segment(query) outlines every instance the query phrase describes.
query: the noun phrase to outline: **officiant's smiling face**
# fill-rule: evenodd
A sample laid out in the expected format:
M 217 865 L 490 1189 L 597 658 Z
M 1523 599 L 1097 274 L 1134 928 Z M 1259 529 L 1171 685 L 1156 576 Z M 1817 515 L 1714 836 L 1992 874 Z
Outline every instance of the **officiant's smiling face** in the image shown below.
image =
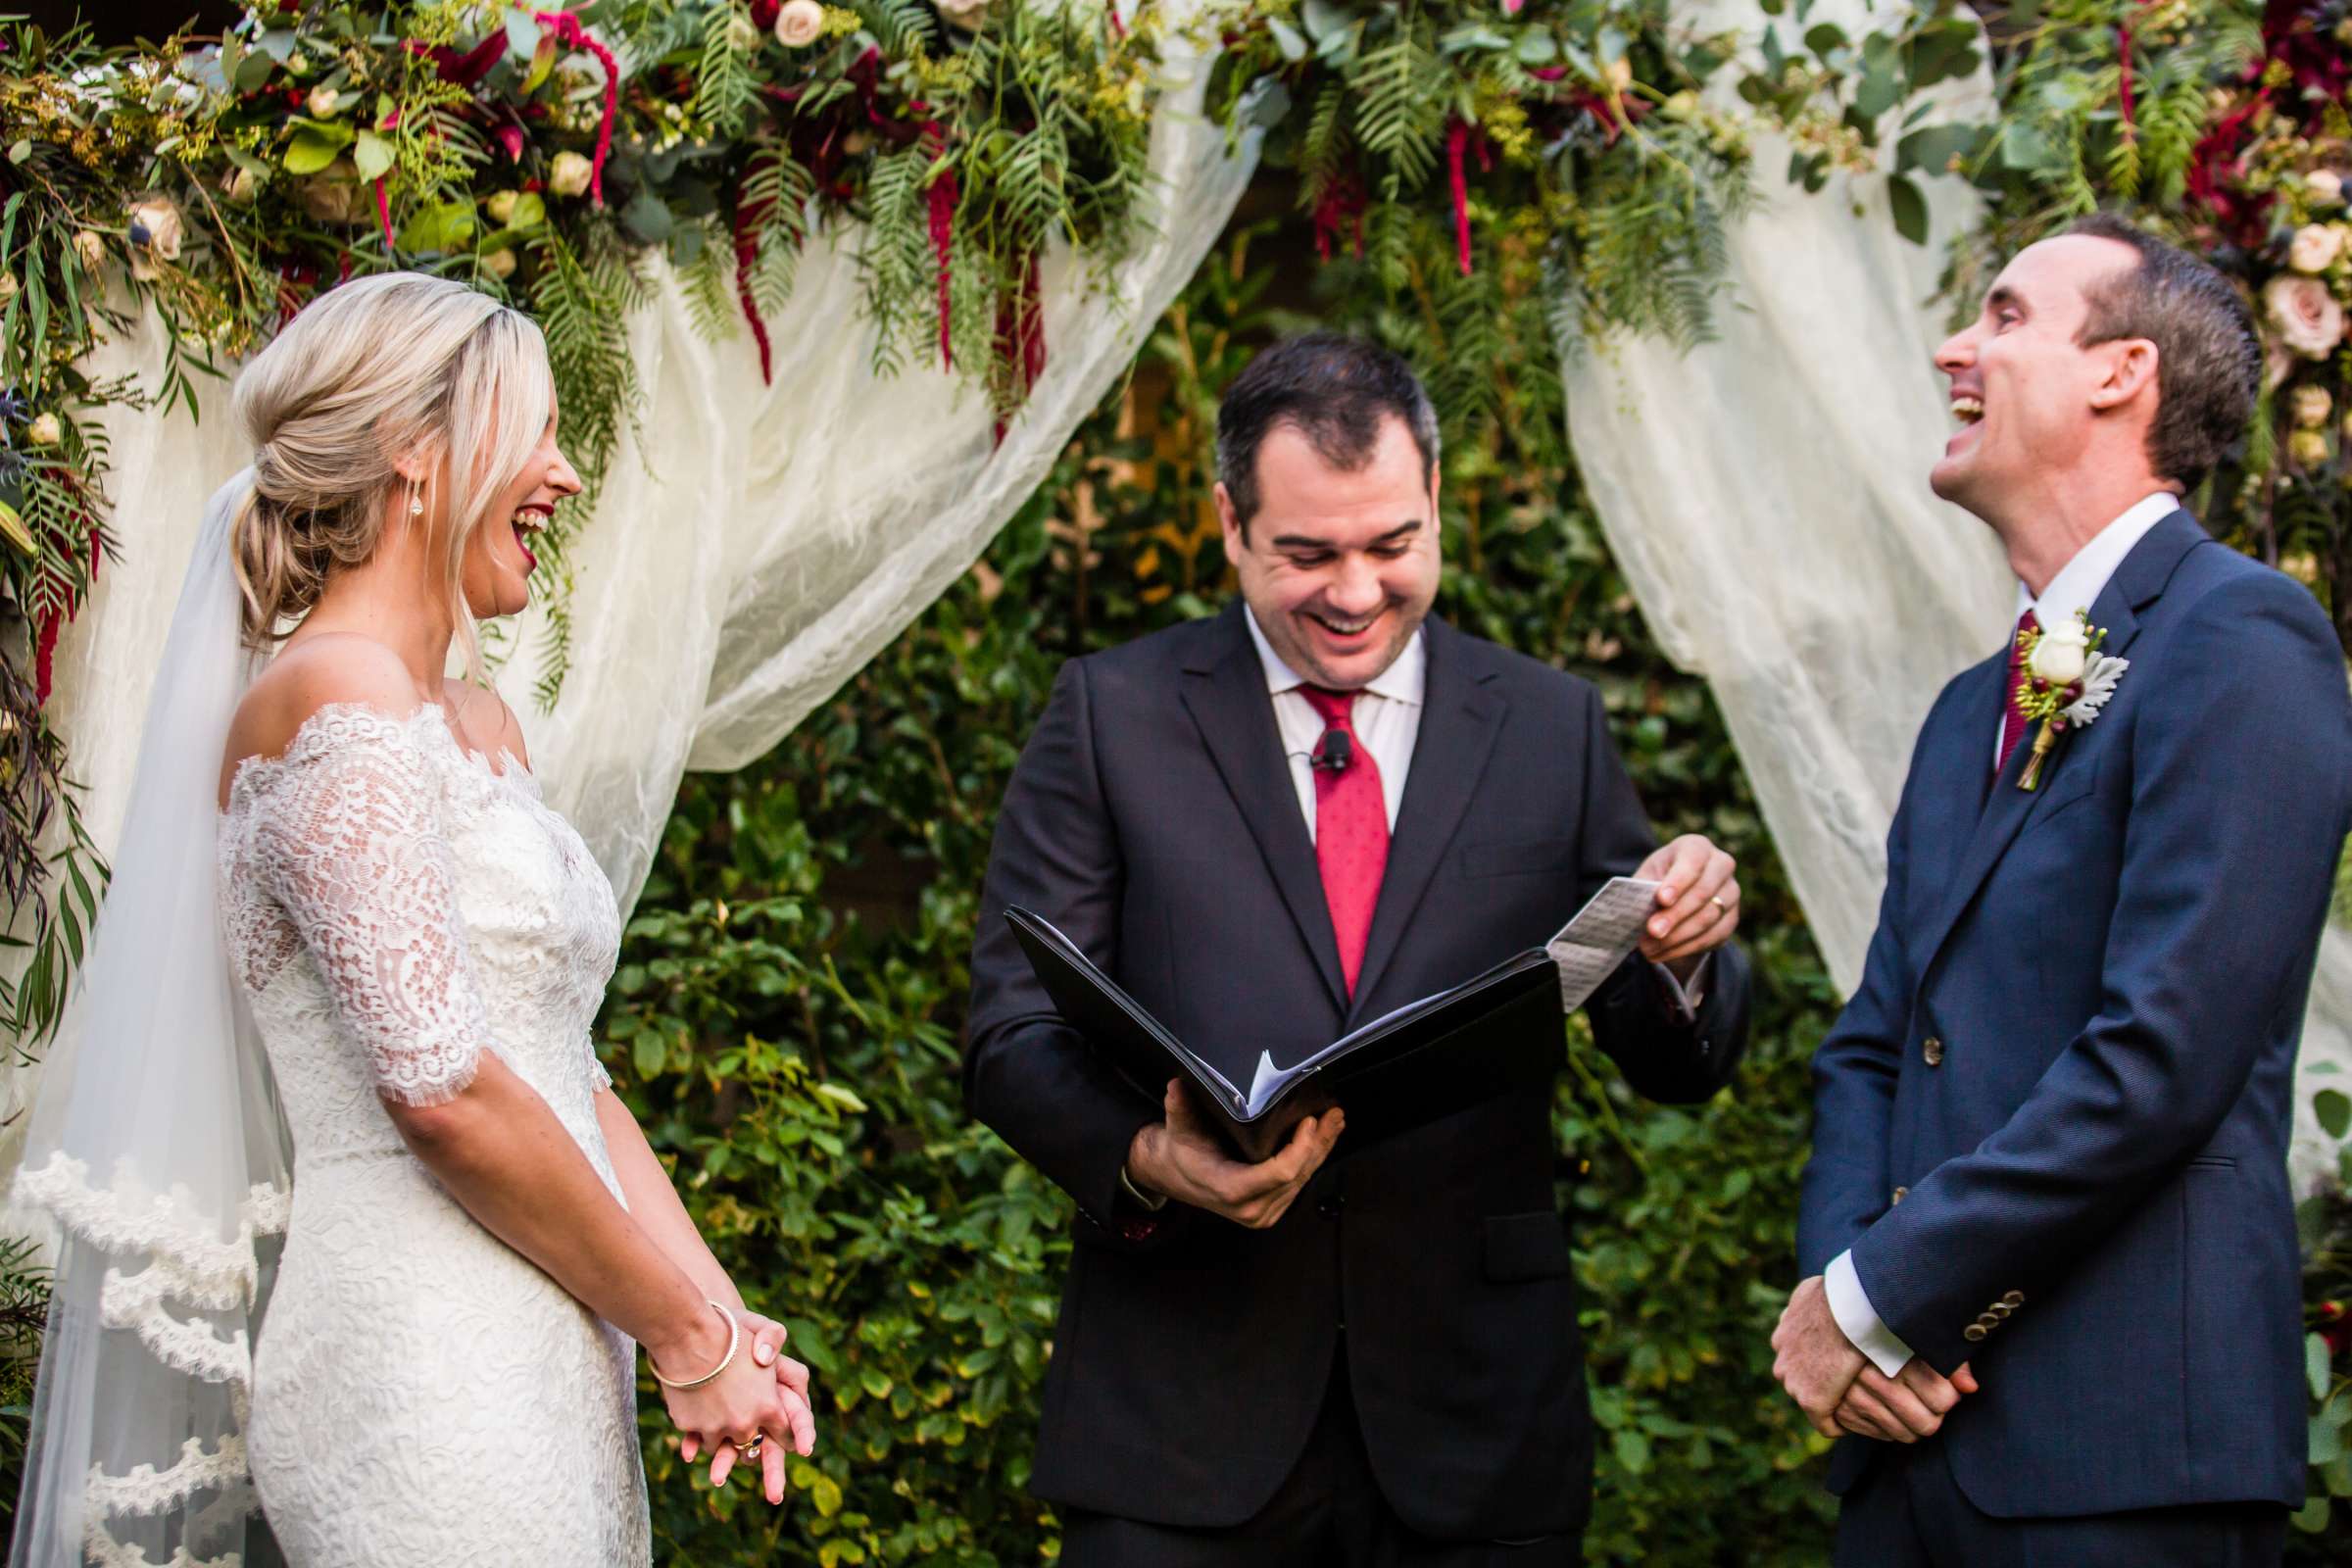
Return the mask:
M 1357 466 L 1335 465 L 1294 422 L 1275 423 L 1255 451 L 1256 509 L 1245 525 L 1225 485 L 1216 490 L 1228 558 L 1236 567 L 1241 591 L 1270 646 L 1289 667 L 1311 684 L 1342 691 L 1359 689 L 1385 671 L 1406 648 L 1433 604 L 1441 569 L 1436 475 L 1403 418 L 1391 415 L 1382 419 L 1370 451 Z
M 1977 318 L 1938 347 L 1934 362 L 1948 377 L 1951 412 L 1960 424 L 1930 475 L 1934 493 L 1995 522 L 2032 493 L 2039 476 L 2069 468 L 2084 459 L 2103 412 L 2113 405 L 2118 357 L 2131 347 L 2120 341 L 2083 342 L 2092 308 L 2089 291 L 2138 262 L 2132 248 L 2113 239 L 2069 233 L 2042 241 L 2017 254 L 1995 280 Z

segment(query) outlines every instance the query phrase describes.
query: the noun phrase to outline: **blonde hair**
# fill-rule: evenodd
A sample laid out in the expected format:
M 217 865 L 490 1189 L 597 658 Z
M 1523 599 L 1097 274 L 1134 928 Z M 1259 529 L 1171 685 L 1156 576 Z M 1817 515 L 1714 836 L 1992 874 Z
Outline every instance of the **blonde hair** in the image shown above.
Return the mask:
M 416 483 L 399 472 L 399 463 L 421 455 L 449 485 L 445 581 L 455 626 L 469 667 L 480 676 L 476 628 L 462 589 L 466 548 L 503 487 L 516 475 L 541 438 L 551 410 L 552 383 L 542 332 L 530 319 L 458 281 L 398 270 L 345 282 L 308 306 L 246 367 L 233 395 L 235 416 L 254 445 L 253 487 L 231 531 L 246 640 L 258 650 L 272 644 L 314 607 L 336 571 L 368 561 L 380 542 L 388 507 L 428 501 L 434 479 Z

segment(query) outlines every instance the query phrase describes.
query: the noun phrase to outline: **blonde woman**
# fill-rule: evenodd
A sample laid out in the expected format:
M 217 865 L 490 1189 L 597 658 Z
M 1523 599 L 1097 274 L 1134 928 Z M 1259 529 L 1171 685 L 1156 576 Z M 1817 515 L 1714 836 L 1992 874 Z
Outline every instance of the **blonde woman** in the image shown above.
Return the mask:
M 271 1535 L 295 1568 L 517 1563 L 596 1566 L 651 1560 L 631 1341 L 645 1348 L 690 1459 L 708 1450 L 714 1483 L 747 1462 L 780 1502 L 786 1448 L 811 1451 L 806 1367 L 778 1353 L 782 1329 L 744 1307 L 598 1063 L 588 1030 L 615 959 L 620 928 L 612 888 L 572 828 L 542 802 L 516 718 L 483 683 L 443 678 L 455 647 L 474 664 L 473 623 L 525 607 L 536 533 L 580 481 L 556 445 L 557 412 L 541 335 L 525 318 L 449 280 L 397 272 L 344 284 L 306 310 L 246 368 L 235 397 L 255 464 L 217 503 L 179 609 L 158 695 L 140 763 L 155 820 L 192 823 L 183 765 L 209 726 L 220 945 L 154 911 L 187 908 L 201 871 L 178 843 L 138 845 L 140 798 L 93 953 L 78 1052 L 34 1136 L 19 1190 L 59 1213 L 68 1234 L 18 1544 L 23 1563 L 182 1561 L 248 1549 L 247 1471 Z M 227 640 L 273 656 L 210 680 Z M 268 1072 L 234 1042 L 257 1031 Z

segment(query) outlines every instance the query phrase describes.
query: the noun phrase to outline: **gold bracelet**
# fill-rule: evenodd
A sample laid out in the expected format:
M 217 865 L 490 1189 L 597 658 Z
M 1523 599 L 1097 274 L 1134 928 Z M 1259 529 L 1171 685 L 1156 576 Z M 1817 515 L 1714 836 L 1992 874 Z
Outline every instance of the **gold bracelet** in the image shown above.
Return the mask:
M 715 1366 L 701 1377 L 688 1381 L 671 1380 L 661 1373 L 648 1351 L 648 1365 L 657 1383 L 667 1388 L 684 1391 L 700 1387 L 712 1381 L 727 1369 L 738 1352 L 741 1338 L 739 1321 L 731 1310 L 715 1299 L 708 1303 L 726 1320 L 729 1330 L 729 1343 L 725 1353 Z

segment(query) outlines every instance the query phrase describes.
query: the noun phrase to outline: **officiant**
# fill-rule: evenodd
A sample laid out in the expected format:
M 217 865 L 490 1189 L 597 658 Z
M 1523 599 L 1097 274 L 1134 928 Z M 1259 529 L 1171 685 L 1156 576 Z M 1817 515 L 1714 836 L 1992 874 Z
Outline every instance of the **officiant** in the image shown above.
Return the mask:
M 1241 594 L 1222 613 L 1066 663 L 1010 781 L 998 822 L 976 942 L 964 1085 L 970 1110 L 1077 1200 L 1077 1234 L 1044 1396 L 1033 1490 L 1063 1512 L 1065 1568 L 1334 1564 L 1534 1568 L 1574 1563 L 1590 1503 L 1592 1445 L 1549 1093 L 1510 1094 L 1355 1152 L 1347 1141 L 1345 1103 L 1306 1121 L 1262 1164 L 1231 1159 L 1182 1090 L 1146 1096 L 1102 1064 L 1056 1013 L 1004 922 L 1008 905 L 1040 913 L 1184 1042 L 1246 1085 L 1263 1041 L 1289 1042 L 1293 1060 L 1359 1024 L 1540 945 L 1613 875 L 1661 883 L 1641 948 L 1587 1003 L 1595 1040 L 1638 1091 L 1666 1102 L 1702 1101 L 1726 1084 L 1745 1041 L 1749 987 L 1733 858 L 1694 834 L 1657 849 L 1591 684 L 1430 617 L 1441 577 L 1438 433 L 1431 404 L 1409 366 L 1368 342 L 1317 334 L 1263 352 L 1236 378 L 1219 409 L 1216 499 Z

